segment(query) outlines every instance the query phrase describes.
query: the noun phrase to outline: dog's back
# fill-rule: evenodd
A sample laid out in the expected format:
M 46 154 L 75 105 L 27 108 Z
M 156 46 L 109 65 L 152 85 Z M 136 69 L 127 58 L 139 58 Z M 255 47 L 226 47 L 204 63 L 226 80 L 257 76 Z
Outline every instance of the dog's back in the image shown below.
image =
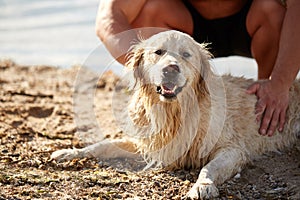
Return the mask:
M 226 92 L 227 118 L 225 122 L 225 127 L 230 127 L 231 130 L 227 130 L 223 132 L 228 143 L 234 145 L 238 144 L 247 151 L 250 157 L 255 155 L 265 153 L 263 152 L 278 150 L 291 145 L 293 143 L 295 143 L 300 136 L 300 80 L 296 80 L 290 90 L 290 95 L 289 106 L 287 112 L 287 118 L 283 132 L 276 131 L 272 137 L 264 136 L 257 133 L 260 125 L 256 120 L 255 107 L 257 99 L 255 95 L 249 95 L 244 91 L 255 81 L 247 79 L 234 77 L 227 75 L 223 76 Z M 224 141 L 222 141 L 223 145 Z

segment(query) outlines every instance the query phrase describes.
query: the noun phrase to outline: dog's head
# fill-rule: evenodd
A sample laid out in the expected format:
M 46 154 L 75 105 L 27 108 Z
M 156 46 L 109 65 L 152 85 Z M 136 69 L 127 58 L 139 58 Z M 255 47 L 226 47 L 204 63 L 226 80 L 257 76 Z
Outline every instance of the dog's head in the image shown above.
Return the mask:
M 171 101 L 176 100 L 177 96 L 184 93 L 185 87 L 194 87 L 195 83 L 203 81 L 210 71 L 209 65 L 208 61 L 210 57 L 210 53 L 205 49 L 205 45 L 197 43 L 193 38 L 186 34 L 178 31 L 171 30 L 159 33 L 141 42 L 133 47 L 127 65 L 128 68 L 134 71 L 134 76 L 137 83 L 142 87 L 146 87 L 158 94 L 161 101 Z

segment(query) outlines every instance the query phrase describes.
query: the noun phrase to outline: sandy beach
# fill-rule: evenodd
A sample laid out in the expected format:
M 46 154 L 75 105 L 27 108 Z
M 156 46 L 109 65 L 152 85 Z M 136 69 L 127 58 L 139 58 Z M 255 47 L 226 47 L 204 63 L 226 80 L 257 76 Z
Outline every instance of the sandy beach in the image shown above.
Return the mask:
M 117 84 L 120 78 L 114 74 L 123 69 L 108 53 L 95 34 L 94 26 L 99 0 L 83 1 L 79 0 L 45 1 L 29 0 L 5 0 L 0 2 L 0 149 L 0 200 L 41 199 L 180 199 L 188 192 L 197 178 L 199 170 L 179 170 L 175 171 L 155 170 L 142 171 L 144 163 L 139 161 L 119 159 L 100 161 L 96 159 L 76 159 L 66 162 L 58 163 L 50 159 L 51 152 L 65 148 L 80 148 L 97 141 L 112 138 L 124 137 L 118 118 L 118 113 L 127 101 L 123 100 L 129 93 Z M 221 199 L 300 199 L 300 150 L 298 145 L 283 152 L 270 153 L 256 160 L 251 164 L 238 176 L 229 180 L 219 187 Z M 250 78 L 256 77 L 256 64 L 253 59 L 237 57 L 215 59 L 212 63 L 217 72 L 244 76 Z M 115 71 L 101 74 L 103 69 L 110 68 Z M 87 70 L 79 65 L 83 65 L 97 72 Z
M 107 138 L 119 138 L 124 134 L 118 125 L 113 113 L 112 104 L 115 93 L 114 86 L 120 78 L 110 72 L 99 77 L 88 70 L 86 77 L 94 81 L 95 85 L 91 107 L 95 115 L 96 121 L 90 119 L 81 124 L 76 117 L 76 103 L 86 107 L 85 101 L 77 102 L 75 97 L 77 93 L 85 88 L 84 81 L 78 88 L 78 73 L 81 69 L 79 65 L 65 69 L 48 66 L 20 66 L 9 60 L 1 60 L 0 66 L 0 199 L 179 199 L 186 194 L 196 180 L 199 170 L 184 170 L 170 171 L 153 169 L 146 171 L 141 170 L 142 162 L 136 162 L 132 160 L 113 160 L 99 161 L 95 159 L 76 159 L 67 162 L 57 163 L 49 158 L 52 152 L 64 148 L 79 148 L 93 142 Z M 300 150 L 299 145 L 283 152 L 271 153 L 256 160 L 245 168 L 239 176 L 231 179 L 219 187 L 221 199 L 300 199 Z M 119 87 L 118 91 L 123 95 L 129 95 Z M 96 132 L 100 126 L 101 133 Z

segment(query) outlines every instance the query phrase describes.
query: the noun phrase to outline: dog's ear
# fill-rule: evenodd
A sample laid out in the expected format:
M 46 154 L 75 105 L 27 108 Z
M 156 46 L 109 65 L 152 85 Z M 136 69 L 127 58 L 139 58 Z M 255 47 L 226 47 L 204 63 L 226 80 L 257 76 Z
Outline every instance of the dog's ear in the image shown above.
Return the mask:
M 130 50 L 130 53 L 127 54 L 127 60 L 128 60 L 125 65 L 125 66 L 128 71 L 132 76 L 133 80 L 131 79 L 130 89 L 133 89 L 138 86 L 143 78 L 143 73 L 142 75 L 143 67 L 143 61 L 144 49 L 141 44 L 136 44 L 138 45 L 134 45 Z
M 144 49 L 138 44 L 131 47 L 130 51 L 127 55 L 126 57 L 127 61 L 125 65 L 129 70 L 135 70 L 140 64 L 142 60 L 143 56 Z
M 213 72 L 212 71 L 209 61 L 213 56 L 209 51 L 207 47 L 210 44 L 204 43 L 200 44 L 198 44 L 198 48 L 200 56 L 200 72 L 203 79 L 206 79 L 210 77 Z
M 199 93 L 205 96 L 206 95 L 209 93 L 208 86 L 207 84 L 212 77 L 213 73 L 211 70 L 210 62 L 208 61 L 212 58 L 212 54 L 208 51 L 206 42 L 201 44 L 197 43 L 198 46 L 199 56 L 200 63 L 198 63 L 199 67 L 199 72 L 198 77 L 195 83 L 196 86 L 194 87 L 198 88 Z
M 134 73 L 135 78 L 141 77 L 139 76 L 142 75 L 138 73 L 141 71 L 141 70 L 139 66 L 141 66 L 143 62 L 142 62 L 143 60 L 144 48 L 140 47 L 142 46 L 138 44 L 138 45 L 133 46 L 130 51 L 127 58 L 128 60 L 125 65 L 126 66 L 128 70 L 132 70 Z

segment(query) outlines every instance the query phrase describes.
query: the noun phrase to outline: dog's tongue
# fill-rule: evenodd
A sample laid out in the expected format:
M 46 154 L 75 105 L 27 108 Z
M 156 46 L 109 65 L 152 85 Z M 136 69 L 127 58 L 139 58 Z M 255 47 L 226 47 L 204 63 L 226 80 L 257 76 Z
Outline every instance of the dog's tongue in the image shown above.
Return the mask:
M 174 84 L 170 82 L 168 83 L 166 83 L 162 84 L 162 88 L 165 93 L 174 93 L 175 84 Z

